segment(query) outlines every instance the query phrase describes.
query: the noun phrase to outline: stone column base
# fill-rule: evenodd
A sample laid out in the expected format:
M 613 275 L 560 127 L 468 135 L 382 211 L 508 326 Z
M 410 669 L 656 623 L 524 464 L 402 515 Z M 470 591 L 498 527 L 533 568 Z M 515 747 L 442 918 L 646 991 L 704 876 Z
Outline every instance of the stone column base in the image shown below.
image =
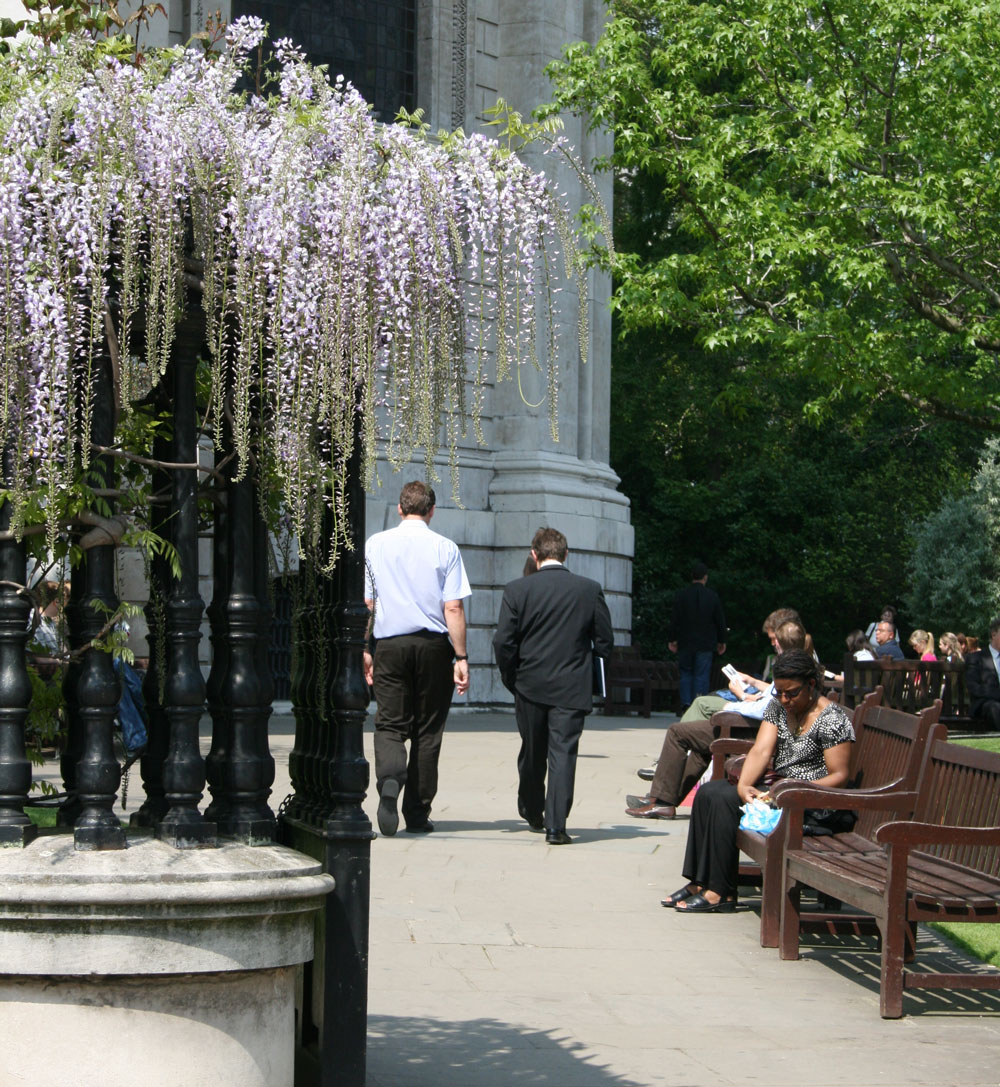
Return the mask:
M 294 1072 L 294 1002 L 298 965 L 313 958 L 313 915 L 335 883 L 314 860 L 287 848 L 226 845 L 210 851 L 179 851 L 151 838 L 131 838 L 129 850 L 78 854 L 69 835 L 47 835 L 22 850 L 0 852 L 0 1036 L 3 1040 L 3 1083 L 50 1087 L 173 1087 L 211 1084 L 216 1087 L 292 1087 Z

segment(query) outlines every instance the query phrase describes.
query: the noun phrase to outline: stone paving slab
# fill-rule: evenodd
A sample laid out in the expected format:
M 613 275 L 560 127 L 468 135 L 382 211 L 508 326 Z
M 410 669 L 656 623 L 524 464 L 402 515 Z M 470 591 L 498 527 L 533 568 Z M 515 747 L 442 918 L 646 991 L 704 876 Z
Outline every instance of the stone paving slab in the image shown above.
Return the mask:
M 516 732 L 511 714 L 453 713 L 443 744 L 435 834 L 376 839 L 372 848 L 368 1087 L 729 1087 L 812 1087 L 1000 1084 L 1000 996 L 988 993 L 926 992 L 906 996 L 907 1018 L 892 1023 L 878 1017 L 878 958 L 869 940 L 805 940 L 802 960 L 783 964 L 775 951 L 760 949 L 755 898 L 735 914 L 687 918 L 659 907 L 659 897 L 677 886 L 688 821 L 640 823 L 622 816 L 626 793 L 642 789 L 634 769 L 655 760 L 669 716 L 644 720 L 593 716 L 583 736 L 569 847 L 550 847 L 516 817 Z M 922 963 L 954 961 L 956 954 L 929 932 L 922 932 Z M 364 805 L 374 822 L 376 799 L 369 796 Z
M 686 916 L 660 908 L 658 899 L 678 886 L 688 820 L 641 822 L 623 816 L 626 793 L 644 790 L 634 771 L 657 757 L 669 714 L 647 720 L 592 716 L 582 739 L 569 847 L 549 847 L 516 816 L 516 730 L 511 713 L 453 712 L 443 743 L 435 834 L 378 838 L 372 843 L 368 1087 L 877 1087 L 1000 1086 L 1000 993 L 918 991 L 905 996 L 906 1018 L 885 1022 L 878 1015 L 878 957 L 870 940 L 805 938 L 801 960 L 785 964 L 758 943 L 759 919 L 752 896 L 735 915 Z M 278 774 L 272 799 L 275 808 L 288 792 L 287 761 L 295 727 L 290 717 L 276 716 L 270 730 Z M 921 930 L 921 966 L 977 968 L 927 930 Z M 374 822 L 378 798 L 369 795 L 364 807 Z M 136 775 L 130 809 L 142 800 Z M 366 729 L 366 753 L 371 760 L 371 720 Z

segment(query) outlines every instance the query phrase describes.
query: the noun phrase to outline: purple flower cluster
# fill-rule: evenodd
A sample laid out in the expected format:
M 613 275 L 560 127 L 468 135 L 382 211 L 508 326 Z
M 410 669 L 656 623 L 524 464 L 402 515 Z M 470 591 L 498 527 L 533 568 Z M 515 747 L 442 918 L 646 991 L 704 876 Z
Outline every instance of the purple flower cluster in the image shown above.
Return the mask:
M 316 542 L 324 509 L 342 513 L 347 461 L 360 428 L 369 473 L 379 442 L 394 462 L 403 462 L 421 445 L 432 459 L 441 442 L 442 416 L 452 451 L 469 418 L 476 427 L 491 352 L 499 379 L 525 363 L 541 366 L 536 345 L 555 336 L 553 269 L 560 252 L 573 276 L 580 268 L 564 207 L 545 178 L 481 135 L 434 140 L 402 125 L 377 125 L 365 100 L 348 84 L 330 85 L 288 40 L 276 43 L 277 75 L 269 97 L 238 95 L 234 87 L 266 32 L 260 20 L 244 17 L 230 26 L 223 52 L 179 51 L 152 57 L 140 68 L 109 60 L 96 68 L 81 61 L 82 39 L 51 50 L 30 42 L 16 47 L 6 62 L 15 65 L 0 103 L 0 325 L 3 367 L 0 439 L 18 445 L 16 493 L 68 485 L 87 457 L 95 354 L 102 349 L 110 308 L 116 315 L 124 411 L 167 368 L 178 320 L 188 305 L 201 304 L 207 325 L 215 419 L 224 408 L 232 414 L 240 473 L 247 471 L 251 449 L 282 490 L 292 526 L 305 547 Z M 184 257 L 201 261 L 203 286 L 199 302 L 185 297 Z M 141 358 L 127 350 L 140 308 L 146 337 Z M 347 540 L 347 526 L 340 517 L 334 544 Z

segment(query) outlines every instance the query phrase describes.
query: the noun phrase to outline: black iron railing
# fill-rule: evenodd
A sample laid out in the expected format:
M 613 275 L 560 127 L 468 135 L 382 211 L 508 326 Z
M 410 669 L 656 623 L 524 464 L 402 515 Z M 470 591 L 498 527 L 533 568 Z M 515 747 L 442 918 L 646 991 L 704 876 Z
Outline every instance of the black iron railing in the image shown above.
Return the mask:
M 90 542 L 72 576 L 66 612 L 69 654 L 62 680 L 67 728 L 60 764 L 64 788 L 56 824 L 83 850 L 125 849 L 129 834 L 151 832 L 176 849 L 211 848 L 227 840 L 258 846 L 278 839 L 320 858 L 337 883 L 319 922 L 323 956 L 311 964 L 302 1035 L 314 1065 L 316 1082 L 359 1087 L 364 1083 L 369 879 L 371 825 L 361 806 L 370 780 L 361 737 L 369 699 L 362 666 L 367 614 L 363 599 L 364 498 L 356 456 L 347 500 L 357 546 L 343 552 L 333 577 L 323 577 L 307 564 L 298 576 L 308 584 L 296 596 L 304 603 L 293 618 L 292 691 L 297 733 L 289 764 L 293 790 L 280 823 L 268 802 L 276 773 L 267 738 L 273 690 L 268 663 L 270 621 L 267 529 L 251 474 L 235 481 L 231 432 L 226 425 L 205 492 L 212 499 L 213 597 L 207 608 L 213 661 L 206 681 L 198 660 L 204 602 L 199 595 L 198 540 L 204 529 L 204 507 L 199 515 L 198 424 L 195 381 L 197 360 L 204 348 L 199 319 L 181 323 L 167 373 L 152 395 L 169 420 L 151 450 L 136 451 L 153 462 L 151 528 L 177 552 L 178 576 L 161 553 L 151 558 L 149 578 L 149 664 L 143 688 L 148 716 L 148 744 L 139 764 L 145 798 L 126 830 L 114 809 L 122 771 L 114 746 L 114 725 L 120 690 L 110 653 L 96 645 L 118 605 L 115 588 L 116 540 Z M 10 534 L 10 506 L 0 497 L 0 846 L 27 847 L 37 833 L 27 814 L 32 777 L 25 736 L 31 691 L 26 650 L 31 603 L 24 586 L 27 548 Z M 114 425 L 111 360 L 103 359 L 91 439 L 98 448 L 112 445 Z M 91 460 L 91 478 L 105 502 L 115 492 L 115 458 L 102 453 Z M 199 725 L 207 708 L 213 734 L 207 759 L 199 751 Z M 202 812 L 206 783 L 211 800 Z

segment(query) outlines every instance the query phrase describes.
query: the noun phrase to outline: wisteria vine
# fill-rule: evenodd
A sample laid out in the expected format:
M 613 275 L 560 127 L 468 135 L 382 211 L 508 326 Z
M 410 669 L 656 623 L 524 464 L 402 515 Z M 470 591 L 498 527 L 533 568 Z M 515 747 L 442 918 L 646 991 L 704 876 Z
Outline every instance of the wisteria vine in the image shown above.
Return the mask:
M 524 364 L 549 367 L 550 415 L 555 435 L 555 265 L 579 287 L 582 268 L 562 201 L 549 179 L 479 134 L 434 139 L 408 125 L 375 123 L 368 105 L 349 84 L 331 83 L 288 40 L 275 43 L 277 75 L 268 95 L 239 93 L 238 84 L 267 30 L 260 20 L 246 17 L 231 25 L 220 50 L 175 49 L 148 55 L 140 66 L 108 56 L 94 64 L 93 42 L 79 34 L 52 45 L 27 36 L 6 55 L 0 90 L 0 444 L 15 451 L 13 476 L 5 482 L 19 531 L 31 507 L 51 518 L 88 463 L 95 360 L 111 337 L 118 346 L 122 413 L 166 371 L 179 319 L 200 305 L 210 347 L 211 423 L 218 439 L 224 412 L 234 433 L 236 474 L 253 469 L 280 486 L 285 512 L 302 547 L 333 556 L 351 538 L 344 514 L 347 465 L 359 425 L 366 478 L 370 481 L 380 447 L 394 466 L 404 463 L 422 446 L 429 466 L 441 446 L 441 422 L 454 469 L 459 439 L 470 420 L 479 439 L 483 389 L 493 368 L 500 380 Z M 324 511 L 333 511 L 335 529 L 323 531 Z

